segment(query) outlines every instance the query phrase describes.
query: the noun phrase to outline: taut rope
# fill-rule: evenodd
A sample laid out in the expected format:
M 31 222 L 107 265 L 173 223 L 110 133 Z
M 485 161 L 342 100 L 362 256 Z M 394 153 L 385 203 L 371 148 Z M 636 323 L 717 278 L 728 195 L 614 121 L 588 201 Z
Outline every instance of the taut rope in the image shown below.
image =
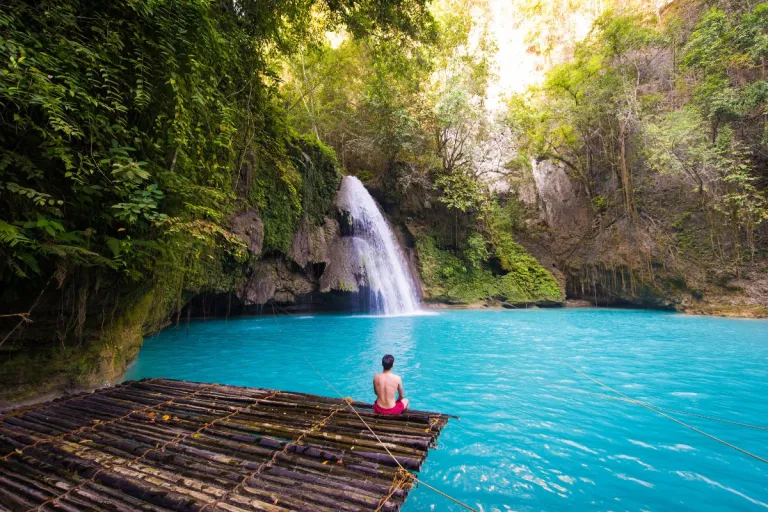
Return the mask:
M 704 431 L 690 425 L 665 413 L 651 405 L 634 399 L 609 386 L 594 378 L 563 360 L 559 358 L 559 361 L 581 375 L 618 395 L 628 402 L 638 405 L 664 417 L 689 429 L 742 453 L 759 461 L 768 464 L 768 460 L 762 457 L 730 443 Z
M 390 451 L 385 444 L 351 404 L 353 400 L 348 397 L 344 397 L 319 371 L 305 356 L 305 360 L 328 386 L 339 395 L 339 396 L 371 433 L 380 445 L 385 449 L 387 453 L 397 465 L 399 470 L 394 479 L 389 493 L 381 502 L 376 510 L 380 510 L 386 502 L 394 493 L 394 489 L 401 485 L 406 479 L 410 479 L 422 485 L 436 493 L 473 512 L 478 512 L 477 510 L 440 490 L 421 480 L 413 474 L 407 471 L 397 459 Z M 404 478 L 403 473 L 409 474 Z
M 676 414 L 685 415 L 713 421 L 725 423 L 761 431 L 768 431 L 768 427 L 740 422 L 722 418 L 716 417 L 685 411 L 655 405 L 647 402 L 643 402 L 644 404 L 659 410 L 670 412 Z M 600 393 L 595 393 L 581 390 L 582 392 L 608 399 L 630 403 L 634 401 L 621 397 L 613 396 Z

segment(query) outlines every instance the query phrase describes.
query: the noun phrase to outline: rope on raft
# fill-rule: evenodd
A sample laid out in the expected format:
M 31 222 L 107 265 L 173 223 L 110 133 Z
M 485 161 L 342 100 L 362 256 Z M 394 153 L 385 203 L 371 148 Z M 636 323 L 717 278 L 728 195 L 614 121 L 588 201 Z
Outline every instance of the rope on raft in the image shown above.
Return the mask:
M 768 463 L 768 459 L 764 458 L 697 428 L 667 414 L 662 411 L 682 414 L 759 430 L 768 431 L 766 427 L 737 422 L 730 420 L 656 406 L 632 398 L 592 377 L 563 360 L 558 358 L 559 361 L 581 375 L 618 395 L 618 397 L 585 391 L 585 392 L 607 398 L 628 402 L 645 408 L 693 431 L 764 463 Z M 395 462 L 399 468 L 398 474 L 395 475 L 390 491 L 380 502 L 375 512 L 379 511 L 398 488 L 410 480 L 420 484 L 465 508 L 470 511 L 477 512 L 477 510 L 428 484 L 406 470 L 392 454 L 378 436 L 351 405 L 351 397 L 344 397 L 319 371 L 305 356 L 306 361 L 323 381 L 346 402 L 349 407 L 366 427 Z M 277 321 L 274 310 L 273 303 L 273 319 Z M 291 312 L 283 310 L 287 314 L 294 316 Z M 407 475 L 400 477 L 400 473 Z
M 413 474 L 407 471 L 373 430 L 352 405 L 353 400 L 349 397 L 344 397 L 319 371 L 305 356 L 304 359 L 309 365 L 326 384 L 344 400 L 349 409 L 353 411 L 355 414 L 398 466 L 398 470 L 390 487 L 390 491 L 379 503 L 374 512 L 379 512 L 398 489 L 408 484 L 413 485 L 409 480 L 420 484 L 454 502 L 466 509 L 473 512 L 480 512 L 470 506 L 419 479 Z M 273 319 L 277 324 L 277 319 L 275 313 L 275 305 L 273 301 L 272 307 Z M 293 316 L 292 313 L 280 307 L 286 313 Z
M 91 394 L 92 400 L 69 402 L 75 407 L 59 410 L 54 401 L 37 413 L 6 418 L 8 422 L 0 424 L 0 457 L 13 451 L 18 459 L 0 463 L 0 510 L 39 511 L 56 509 L 165 510 L 295 510 L 398 510 L 413 485 L 355 414 L 346 408 L 345 400 L 271 390 L 215 386 L 191 399 L 190 395 L 210 385 L 158 379 L 121 385 L 122 392 L 103 401 L 101 391 Z M 408 469 L 418 469 L 448 417 L 418 411 L 400 418 L 375 417 L 366 419 L 401 464 Z M 145 411 L 102 428 L 98 426 L 131 411 Z M 49 443 L 21 452 L 24 447 L 43 439 Z M 352 403 L 364 418 L 369 414 L 360 402 Z M 55 442 L 62 431 L 80 433 Z M 176 402 L 158 408 L 146 409 L 171 400 Z M 261 473 L 253 479 L 252 473 L 258 469 Z
M 344 397 L 342 393 L 328 381 L 314 365 L 305 357 L 304 359 L 309 365 L 326 384 L 345 401 L 346 405 L 351 409 L 393 460 L 399 468 L 398 472 L 395 476 L 389 492 L 380 502 L 375 512 L 378 512 L 399 487 L 406 485 L 409 480 L 422 485 L 436 493 L 473 512 L 478 512 L 477 510 L 440 490 L 421 480 L 411 473 L 407 471 L 373 430 L 352 405 L 353 400 L 349 397 Z
M 759 461 L 768 464 L 768 460 L 762 457 L 730 443 L 715 436 L 688 424 L 663 412 L 657 408 L 649 404 L 634 399 L 607 385 L 595 378 L 576 368 L 562 359 L 557 359 L 562 363 L 581 375 L 618 395 L 628 402 L 645 408 L 687 428 L 742 453 Z

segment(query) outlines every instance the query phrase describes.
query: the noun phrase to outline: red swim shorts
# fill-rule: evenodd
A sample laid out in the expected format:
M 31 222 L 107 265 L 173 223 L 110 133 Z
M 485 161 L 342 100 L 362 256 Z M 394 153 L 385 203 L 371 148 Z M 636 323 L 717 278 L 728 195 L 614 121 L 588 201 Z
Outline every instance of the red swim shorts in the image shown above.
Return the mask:
M 405 404 L 400 400 L 398 400 L 394 407 L 388 409 L 380 407 L 377 402 L 374 402 L 373 409 L 376 414 L 393 415 L 401 414 L 405 409 Z

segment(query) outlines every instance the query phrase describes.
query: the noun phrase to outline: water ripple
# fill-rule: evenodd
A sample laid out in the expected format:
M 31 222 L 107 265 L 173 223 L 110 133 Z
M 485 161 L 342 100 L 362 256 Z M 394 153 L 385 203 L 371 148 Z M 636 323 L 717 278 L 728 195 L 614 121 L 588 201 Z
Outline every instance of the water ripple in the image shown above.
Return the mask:
M 768 470 L 764 465 L 636 405 L 599 396 L 609 392 L 558 362 L 560 358 L 631 397 L 664 407 L 756 424 L 768 424 L 768 402 L 765 398 L 768 379 L 768 322 L 703 318 L 657 312 L 617 310 L 524 310 L 516 311 L 443 311 L 436 315 L 391 318 L 314 314 L 301 317 L 254 318 L 199 322 L 167 330 L 147 340 L 127 378 L 158 376 L 292 390 L 329 395 L 334 394 L 303 361 L 307 356 L 343 394 L 371 401 L 371 375 L 379 369 L 383 353 L 396 355 L 395 371 L 403 375 L 406 393 L 416 407 L 461 415 L 445 429 L 422 471 L 422 478 L 482 511 L 599 510 L 762 510 L 768 508 Z M 761 455 L 768 456 L 768 433 L 686 416 L 685 422 Z M 459 511 L 459 507 L 421 487 L 413 490 L 404 511 Z

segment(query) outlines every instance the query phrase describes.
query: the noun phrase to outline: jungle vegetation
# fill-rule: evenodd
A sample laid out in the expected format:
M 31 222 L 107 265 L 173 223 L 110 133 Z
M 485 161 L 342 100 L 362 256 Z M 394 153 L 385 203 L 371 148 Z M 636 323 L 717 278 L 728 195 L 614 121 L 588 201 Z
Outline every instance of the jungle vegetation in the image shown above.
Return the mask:
M 314 218 L 331 203 L 339 179 L 334 152 L 315 137 L 306 137 L 292 125 L 280 88 L 281 65 L 299 49 L 321 45 L 327 30 L 344 30 L 353 39 L 375 47 L 397 47 L 401 55 L 435 40 L 434 19 L 424 0 L 302 0 L 275 2 L 268 0 L 131 0 L 107 3 L 88 0 L 0 1 L 0 272 L 2 311 L 2 382 L 44 380 L 39 368 L 52 364 L 76 383 L 98 368 L 114 367 L 117 374 L 139 345 L 143 331 L 163 325 L 174 311 L 178 314 L 186 300 L 200 290 L 233 291 L 253 258 L 242 239 L 228 229 L 229 216 L 254 208 L 264 220 L 264 254 L 284 252 L 302 216 Z M 304 154 L 314 156 L 316 165 L 305 165 Z
M 549 29 L 569 25 L 561 20 L 587 11 L 587 3 L 576 2 L 556 13 L 533 5 L 527 13 L 538 19 L 540 30 L 531 36 L 531 45 L 551 63 L 541 83 L 509 99 L 508 121 L 520 150 L 517 177 L 522 180 L 535 161 L 557 161 L 581 187 L 592 206 L 596 236 L 619 224 L 626 229 L 611 238 L 613 247 L 597 248 L 604 254 L 633 239 L 637 257 L 634 262 L 620 262 L 641 269 L 641 277 L 652 282 L 654 272 L 663 266 L 696 295 L 713 281 L 723 285 L 750 272 L 756 275 L 763 272 L 767 243 L 768 204 L 765 191 L 768 184 L 768 83 L 766 73 L 768 54 L 768 3 L 752 1 L 669 1 L 657 11 L 643 2 L 617 2 L 596 14 L 587 37 L 557 46 L 549 35 L 568 36 Z
M 0 381 L 33 371 L 42 357 L 76 382 L 99 365 L 112 365 L 118 374 L 146 331 L 160 327 L 200 291 L 228 293 L 238 288 L 257 257 L 287 255 L 293 234 L 302 222 L 321 223 L 343 172 L 360 176 L 396 224 L 405 227 L 416 249 L 427 299 L 463 303 L 491 300 L 516 304 L 563 301 L 563 282 L 582 279 L 583 266 L 613 266 L 653 282 L 662 267 L 694 295 L 703 281 L 723 283 L 761 266 L 766 254 L 768 155 L 768 3 L 748 0 L 674 0 L 659 7 L 653 1 L 514 1 L 518 17 L 509 24 L 528 29 L 527 51 L 538 58 L 542 78 L 525 91 L 506 98 L 502 109 L 490 109 L 487 98 L 500 66 L 484 0 L 131 0 L 104 3 L 91 0 L 0 0 L 0 267 L 2 328 Z M 532 204 L 524 204 L 522 188 L 532 183 L 532 168 L 540 162 L 555 162 L 586 195 L 592 227 L 575 247 L 554 248 L 556 266 L 536 260 L 552 236 Z M 256 255 L 229 225 L 234 214 L 255 210 L 264 225 L 264 245 Z M 621 246 L 636 259 L 611 260 Z M 570 256 L 587 247 L 590 256 L 575 263 Z M 582 35 L 575 20 L 588 20 L 588 30 Z

